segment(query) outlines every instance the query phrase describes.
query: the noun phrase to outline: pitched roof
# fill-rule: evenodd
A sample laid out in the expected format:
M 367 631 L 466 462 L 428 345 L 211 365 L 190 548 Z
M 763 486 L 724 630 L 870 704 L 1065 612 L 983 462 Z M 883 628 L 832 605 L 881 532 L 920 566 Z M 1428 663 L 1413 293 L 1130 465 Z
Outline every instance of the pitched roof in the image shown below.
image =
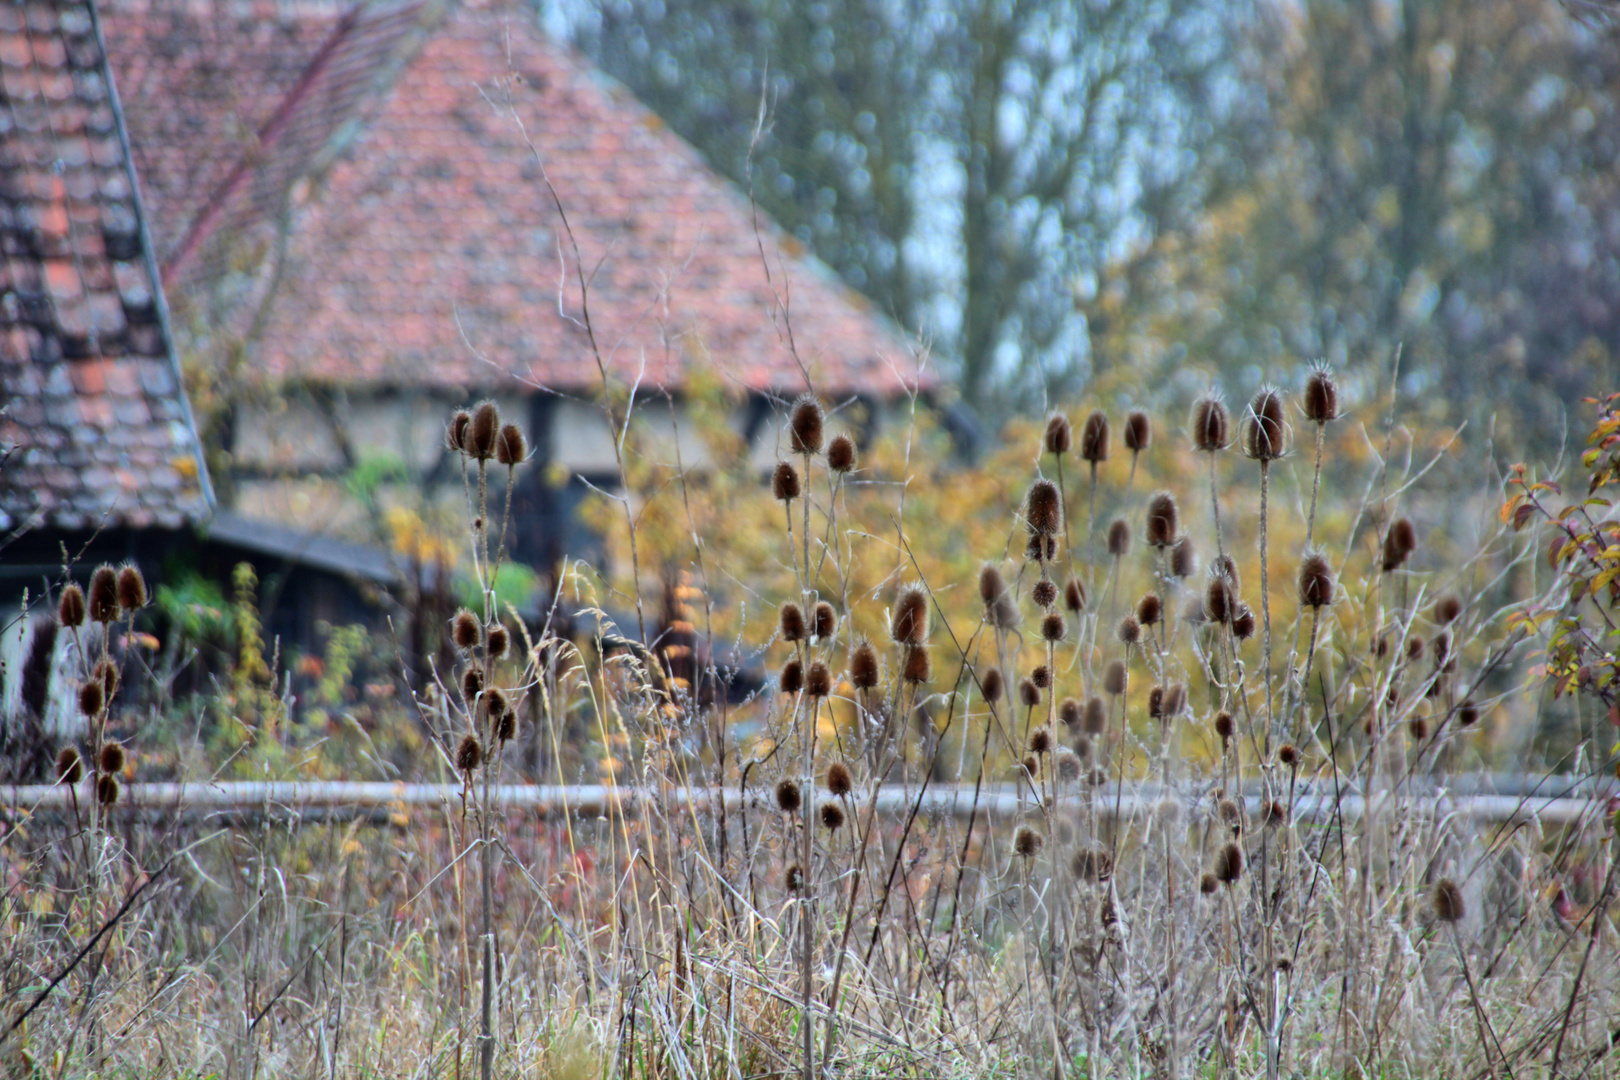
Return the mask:
M 209 502 L 198 443 L 165 329 L 161 293 L 155 289 L 133 173 L 124 150 L 116 94 L 107 73 L 92 11 L 82 0 L 39 0 L 0 5 L 0 403 L 0 527 L 31 523 L 77 528 L 120 524 L 178 526 L 207 515 Z
M 626 92 L 546 35 L 520 8 L 474 0 L 451 8 L 429 34 L 351 51 L 380 92 L 341 99 L 289 89 L 272 108 L 269 91 L 232 116 L 254 115 L 259 135 L 244 158 L 257 183 L 289 155 L 301 161 L 304 181 L 290 183 L 293 216 L 272 305 L 259 309 L 250 362 L 269 380 L 293 379 L 327 384 L 489 387 L 516 379 L 557 389 L 594 388 L 599 378 L 579 312 L 573 258 L 544 177 L 554 183 L 590 276 L 592 322 L 600 347 L 619 377 L 676 386 L 699 365 L 748 388 L 796 391 L 804 382 L 781 332 L 764 264 L 790 305 L 792 331 L 800 355 L 824 393 L 898 394 L 916 380 L 909 343 L 854 292 L 762 218 L 757 240 L 749 201 Z M 192 0 L 114 0 L 108 35 L 115 68 L 144 72 L 127 101 L 134 144 L 178 143 L 181 160 L 201 160 L 185 147 L 217 139 L 226 122 L 207 118 L 187 129 L 182 117 L 211 110 L 204 81 L 158 69 L 197 54 L 206 35 L 228 36 L 229 21 L 213 20 L 203 31 Z M 217 274 L 189 276 L 187 239 L 210 212 L 216 244 L 241 233 L 237 218 L 253 184 L 217 181 L 206 197 L 174 167 L 151 173 L 165 206 L 187 206 L 159 220 L 176 302 L 220 285 Z M 359 16 L 286 14 L 282 19 L 303 29 L 269 36 L 309 55 L 305 76 L 368 22 L 409 9 L 420 25 L 435 9 L 398 4 L 360 9 Z M 283 153 L 275 118 L 289 131 L 328 132 L 325 152 Z M 261 268 L 251 293 L 261 297 L 271 274 Z M 221 48 L 226 57 L 248 48 L 238 42 Z M 242 83 L 267 87 L 276 80 L 246 77 Z M 243 248 L 273 249 L 263 236 Z M 244 23 L 234 33 L 270 31 Z

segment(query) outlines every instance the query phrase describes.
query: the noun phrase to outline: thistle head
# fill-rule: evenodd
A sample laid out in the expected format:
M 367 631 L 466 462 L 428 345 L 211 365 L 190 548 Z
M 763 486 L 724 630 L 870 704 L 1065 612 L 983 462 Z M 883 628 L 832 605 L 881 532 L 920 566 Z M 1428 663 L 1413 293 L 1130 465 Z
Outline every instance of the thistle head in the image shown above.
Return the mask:
M 1019 826 L 1015 832 L 1014 841 L 1015 854 L 1028 860 L 1038 854 L 1044 843 L 1044 838 L 1041 833 L 1028 824 Z
M 1117 636 L 1120 642 L 1128 647 L 1135 645 L 1140 641 L 1142 628 L 1139 620 L 1135 614 L 1127 614 L 1121 618 L 1117 628 Z
M 1083 718 L 1083 706 L 1077 698 L 1067 697 L 1060 704 L 1058 708 L 1058 718 L 1071 733 L 1079 731 Z
M 121 787 L 116 777 L 110 774 L 104 773 L 97 778 L 96 791 L 98 801 L 101 805 L 110 807 L 116 804 L 119 798 Z
M 1234 637 L 1240 641 L 1245 641 L 1253 637 L 1256 629 L 1256 619 L 1250 606 L 1246 603 L 1240 602 L 1232 618 L 1231 626 Z
M 1402 517 L 1393 522 L 1386 533 L 1382 548 L 1381 568 L 1385 573 L 1391 572 L 1403 565 L 1416 547 L 1416 538 L 1415 529 L 1409 519 Z
M 510 643 L 510 636 L 505 626 L 497 623 L 489 627 L 486 646 L 489 658 L 499 659 L 505 656 L 508 651 Z
M 1039 704 L 1041 700 L 1040 690 L 1032 679 L 1026 677 L 1019 682 L 1019 696 L 1020 704 L 1026 708 L 1033 708 Z
M 119 774 L 125 766 L 126 758 L 124 747 L 118 742 L 109 741 L 103 744 L 98 755 L 98 762 L 101 772 L 113 774 Z
M 1029 677 L 1036 687 L 1045 691 L 1051 687 L 1053 682 L 1051 669 L 1045 664 L 1034 666 Z
M 1043 726 L 1035 729 L 1031 732 L 1029 743 L 1029 751 L 1035 754 L 1045 756 L 1052 748 L 1052 739 L 1050 730 Z
M 78 702 L 81 713 L 86 717 L 92 719 L 99 715 L 106 703 L 105 693 L 103 685 L 100 681 L 92 679 L 83 684 L 79 689 Z
M 1229 712 L 1221 711 L 1215 717 L 1213 723 L 1214 730 L 1221 741 L 1223 751 L 1231 742 L 1235 733 L 1235 725 L 1233 717 Z
M 1462 602 L 1454 595 L 1443 596 L 1434 606 L 1434 620 L 1441 625 L 1448 625 L 1456 620 L 1462 612 Z
M 994 605 L 1005 593 L 1005 582 L 999 570 L 994 564 L 986 563 L 981 566 L 978 577 L 978 584 L 979 594 L 983 603 L 988 607 Z

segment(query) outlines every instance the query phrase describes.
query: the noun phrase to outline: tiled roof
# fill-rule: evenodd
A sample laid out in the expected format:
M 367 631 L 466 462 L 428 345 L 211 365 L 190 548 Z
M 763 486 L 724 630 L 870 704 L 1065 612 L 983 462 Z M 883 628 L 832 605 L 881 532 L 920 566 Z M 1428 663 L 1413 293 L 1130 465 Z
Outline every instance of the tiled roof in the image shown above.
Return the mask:
M 206 515 L 209 501 L 196 438 L 164 326 L 141 228 L 134 177 L 124 152 L 113 85 L 109 82 L 91 10 L 80 0 L 0 1 L 0 403 L 0 527 L 31 523 L 77 528 L 119 524 L 178 526 Z
M 328 130 L 339 145 L 327 168 L 319 152 L 302 155 L 316 182 L 295 185 L 292 223 L 274 302 L 263 311 L 249 361 L 264 377 L 340 385 L 490 387 L 514 378 L 558 389 L 595 387 L 599 379 L 579 316 L 572 259 L 541 170 L 551 177 L 578 238 L 591 284 L 591 313 L 600 346 L 619 375 L 651 385 L 679 385 L 695 365 L 709 365 L 736 385 L 792 392 L 804 382 L 780 333 L 747 198 L 622 89 L 543 34 L 529 14 L 476 1 L 453 6 L 418 48 L 388 54 L 409 57 L 375 101 L 298 99 L 289 108 L 304 131 Z M 197 161 L 227 123 L 212 114 L 188 129 L 182 118 L 212 110 L 203 79 L 158 71 L 165 64 L 193 67 L 202 44 L 228 34 L 230 21 L 199 19 L 194 0 L 117 0 L 108 24 L 114 65 L 144 72 L 126 101 L 138 156 Z M 776 288 L 788 297 L 797 349 L 823 392 L 894 395 L 915 380 L 910 344 L 860 298 L 763 219 L 760 232 Z M 156 198 L 165 206 L 158 247 L 181 261 L 171 293 L 178 307 L 194 289 L 219 287 L 215 275 L 190 285 L 185 243 L 223 188 L 187 181 L 181 168 L 154 168 L 150 183 L 173 185 Z M 269 32 L 259 23 L 239 23 L 236 33 L 268 34 L 293 52 L 352 33 L 334 14 L 281 16 L 303 29 Z M 262 95 L 250 110 L 262 135 L 252 169 L 277 156 L 273 117 L 288 112 L 293 88 L 272 108 Z M 229 234 L 234 213 L 215 210 L 215 229 Z M 232 208 L 248 198 L 245 185 L 225 197 Z M 357 51 L 382 68 L 376 49 Z M 249 47 L 219 46 L 226 57 Z

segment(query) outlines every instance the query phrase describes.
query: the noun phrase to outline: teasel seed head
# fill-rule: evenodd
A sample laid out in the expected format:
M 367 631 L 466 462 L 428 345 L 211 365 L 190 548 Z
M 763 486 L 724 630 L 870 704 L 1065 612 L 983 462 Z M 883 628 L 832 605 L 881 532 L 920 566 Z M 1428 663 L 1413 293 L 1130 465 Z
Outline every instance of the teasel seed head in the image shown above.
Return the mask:
M 1232 714 L 1221 710 L 1214 719 L 1213 728 L 1221 741 L 1223 750 L 1231 743 L 1235 732 L 1235 726 Z
M 88 597 L 88 613 L 91 620 L 105 625 L 117 621 L 119 613 L 117 581 L 117 574 L 111 566 L 103 564 L 93 572 L 90 582 Z
M 1416 536 L 1414 527 L 1409 519 L 1402 517 L 1395 520 L 1388 529 L 1383 545 L 1381 566 L 1384 572 L 1391 572 L 1404 564 L 1409 556 L 1416 549 Z
M 804 689 L 804 669 L 802 663 L 797 659 L 791 659 L 782 666 L 779 678 L 779 689 L 784 694 L 793 695 L 798 693 Z
M 484 401 L 475 407 L 470 424 L 465 435 L 465 443 L 468 454 L 477 460 L 486 461 L 495 455 L 501 425 L 497 406 L 491 401 Z
M 1442 630 L 1432 638 L 1430 646 L 1436 670 L 1442 671 L 1451 657 L 1452 643 L 1451 633 L 1447 630 Z
M 831 439 L 827 448 L 827 460 L 829 468 L 835 473 L 844 474 L 855 470 L 858 460 L 857 449 L 851 437 L 846 434 L 838 434 Z
M 1404 646 L 1406 658 L 1409 662 L 1418 660 L 1423 654 L 1425 646 L 1421 638 L 1414 635 L 1407 638 Z
M 471 414 L 466 410 L 458 410 L 453 415 L 446 429 L 446 436 L 445 440 L 447 448 L 455 452 L 466 452 L 466 434 L 471 422 Z
M 1222 823 L 1235 833 L 1241 832 L 1243 824 L 1243 808 L 1234 800 L 1230 798 L 1221 798 L 1217 804 L 1217 814 Z
M 1180 715 L 1185 705 L 1185 689 L 1184 684 L 1175 681 L 1166 690 L 1163 705 L 1164 714 L 1166 718 L 1174 718 Z
M 1122 434 L 1122 440 L 1126 448 L 1134 454 L 1138 454 L 1147 450 L 1151 444 L 1152 431 L 1148 415 L 1140 410 L 1134 410 L 1127 415 Z
M 1229 418 L 1226 406 L 1218 394 L 1212 392 L 1200 398 L 1193 405 L 1189 424 L 1193 444 L 1198 451 L 1212 453 L 1224 450 L 1229 443 Z
M 1456 620 L 1461 614 L 1462 606 L 1460 599 L 1453 595 L 1447 595 L 1437 602 L 1434 609 L 1434 620 L 1441 625 L 1448 625 Z
M 1109 422 L 1105 414 L 1100 410 L 1093 410 L 1088 416 L 1083 426 L 1079 446 L 1079 455 L 1082 460 L 1095 464 L 1105 461 L 1109 455 Z
M 1051 579 L 1043 578 L 1035 583 L 1031 591 L 1031 598 L 1040 608 L 1049 608 L 1055 603 L 1057 591 L 1056 585 Z
M 1189 537 L 1183 535 L 1170 548 L 1169 573 L 1171 577 L 1184 580 L 1193 576 L 1197 569 L 1197 561 L 1196 552 Z
M 1303 400 L 1303 408 L 1306 418 L 1313 423 L 1322 424 L 1335 420 L 1340 416 L 1338 388 L 1330 368 L 1323 364 L 1317 364 L 1306 382 Z
M 783 778 L 775 785 L 775 798 L 777 806 L 782 812 L 790 814 L 797 812 L 802 805 L 801 792 L 798 784 L 792 778 Z
M 1087 782 L 1094 787 L 1100 787 L 1105 786 L 1108 782 L 1108 774 L 1103 768 L 1094 768 L 1088 775 Z
M 79 707 L 84 716 L 93 718 L 100 714 L 105 703 L 104 686 L 98 681 L 93 679 L 84 683 L 80 688 L 78 698 Z
M 785 642 L 794 643 L 804 641 L 807 636 L 807 628 L 803 611 L 797 603 L 789 601 L 783 604 L 780 610 L 779 623 L 781 636 Z
M 1479 718 L 1478 707 L 1471 701 L 1465 701 L 1457 708 L 1457 720 L 1459 725 L 1463 727 L 1470 727 L 1477 723 Z
M 1282 393 L 1275 388 L 1267 387 L 1257 392 L 1250 401 L 1243 433 L 1243 449 L 1245 456 L 1257 461 L 1268 462 L 1282 456 L 1285 449 L 1286 428 Z
M 1193 593 L 1187 597 L 1183 604 L 1181 615 L 1182 621 L 1195 627 L 1200 626 L 1208 622 L 1208 618 L 1203 597 Z
M 1055 773 L 1059 780 L 1072 783 L 1078 780 L 1082 773 L 1082 765 L 1080 760 L 1074 752 L 1060 749 L 1055 759 Z
M 1175 543 L 1179 535 L 1179 512 L 1175 497 L 1168 492 L 1162 491 L 1153 495 L 1149 500 L 1145 530 L 1145 543 L 1161 550 Z
M 1056 484 L 1049 480 L 1039 479 L 1032 483 L 1027 493 L 1025 508 L 1026 526 L 1033 537 L 1054 537 L 1062 531 L 1062 497 Z
M 1077 579 L 1071 578 L 1065 587 L 1065 607 L 1073 615 L 1081 614 L 1086 610 L 1087 600 L 1084 585 Z
M 510 468 L 524 462 L 527 457 L 527 448 L 526 439 L 521 430 L 514 424 L 507 423 L 501 428 L 497 438 L 496 459 L 499 464 Z
M 1025 556 L 1027 561 L 1042 562 L 1050 563 L 1055 560 L 1057 551 L 1057 538 L 1053 536 L 1035 536 L 1031 535 L 1026 543 Z
M 1103 681 L 1104 692 L 1112 696 L 1122 696 L 1128 688 L 1128 670 L 1124 662 L 1116 659 L 1108 662 L 1104 670 Z
M 1109 851 L 1099 848 L 1086 847 L 1076 851 L 1071 863 L 1071 869 L 1076 879 L 1088 883 L 1096 883 L 1106 881 L 1113 875 L 1113 861 Z
M 1041 702 L 1041 692 L 1032 679 L 1026 677 L 1019 682 L 1019 692 L 1020 704 L 1026 708 L 1033 708 Z
M 1320 553 L 1310 552 L 1301 563 L 1298 576 L 1299 600 L 1302 606 L 1318 609 L 1333 604 L 1335 593 L 1335 579 L 1327 559 Z
M 1044 437 L 1044 447 L 1047 453 L 1062 456 L 1070 451 L 1072 443 L 1071 423 L 1066 416 L 1059 412 L 1054 412 L 1047 420 Z
M 1043 756 L 1051 750 L 1052 746 L 1051 731 L 1043 726 L 1037 728 L 1031 733 L 1029 741 L 1029 748 L 1032 753 Z
M 78 750 L 72 746 L 64 746 L 59 752 L 56 758 L 56 776 L 59 783 L 70 785 L 76 785 L 83 777 L 83 762 Z
M 127 615 L 145 606 L 149 600 L 145 580 L 140 570 L 134 564 L 127 564 L 119 569 L 117 579 L 117 593 L 119 606 L 123 614 Z
M 1279 800 L 1272 800 L 1263 808 L 1262 828 L 1269 830 L 1285 826 L 1288 822 L 1288 808 Z
M 930 655 L 926 645 L 912 645 L 907 647 L 903 672 L 905 681 L 915 684 L 922 684 L 930 681 L 932 672 Z
M 480 635 L 480 621 L 469 610 L 463 609 L 456 614 L 451 623 L 452 639 L 456 647 L 464 652 L 472 650 L 478 643 Z
M 1121 557 L 1128 554 L 1131 542 L 1131 532 L 1129 524 L 1124 519 L 1116 519 L 1110 524 L 1107 536 L 1107 549 L 1110 556 Z
M 473 707 L 484 686 L 484 673 L 481 667 L 475 664 L 470 664 L 464 671 L 462 677 L 462 687 L 463 697 L 469 709 Z
M 1092 747 L 1091 738 L 1084 733 L 1075 737 L 1074 744 L 1074 752 L 1081 761 L 1088 759 L 1091 753 Z
M 1019 826 L 1015 833 L 1014 842 L 1014 849 L 1017 855 L 1026 859 L 1031 858 L 1038 854 L 1044 844 L 1044 838 L 1038 831 L 1026 824 Z
M 101 746 L 98 756 L 100 771 L 113 774 L 118 774 L 123 770 L 126 759 L 124 747 L 120 743 L 113 741 L 109 741 Z
M 1030 679 L 1038 689 L 1047 690 L 1052 686 L 1053 682 L 1051 669 L 1042 663 L 1033 668 L 1030 675 Z
M 869 690 L 878 686 L 880 670 L 879 660 L 875 648 L 867 641 L 862 641 L 857 646 L 850 657 L 850 677 L 852 686 L 858 690 Z
M 785 883 L 787 890 L 791 893 L 798 893 L 804 890 L 805 884 L 804 872 L 801 866 L 796 863 L 789 866 L 785 875 Z
M 1429 733 L 1427 720 L 1420 716 L 1415 716 L 1409 721 L 1408 728 L 1412 741 L 1420 743 L 1427 738 Z
M 1141 623 L 1135 614 L 1127 614 L 1121 618 L 1117 628 L 1117 636 L 1120 642 L 1128 646 L 1136 645 L 1141 639 Z
M 1083 721 L 1083 725 L 1086 733 L 1092 736 L 1100 736 L 1106 731 L 1107 723 L 1107 712 L 1105 703 L 1102 697 L 1094 694 L 1087 699 Z
M 1279 762 L 1292 771 L 1297 769 L 1299 762 L 1299 752 L 1293 744 L 1284 744 L 1279 748 L 1278 755 Z
M 820 660 L 816 660 L 811 663 L 806 678 L 806 690 L 810 697 L 820 700 L 830 696 L 832 688 L 831 674 L 827 664 Z
M 1221 883 L 1231 885 L 1237 882 L 1243 874 L 1245 861 L 1242 848 L 1236 842 L 1227 842 L 1217 854 L 1213 869 L 1214 875 Z
M 101 684 L 105 701 L 110 703 L 115 696 L 121 682 L 121 678 L 118 666 L 110 659 L 102 659 L 92 668 L 90 679 Z
M 119 798 L 121 788 L 118 779 L 110 774 L 103 773 L 99 776 L 96 784 L 98 801 L 101 805 L 110 807 L 116 804 Z
M 1053 611 L 1047 613 L 1042 622 L 1041 631 L 1043 639 L 1049 642 L 1054 643 L 1062 641 L 1066 635 L 1067 629 L 1065 618 L 1060 613 Z
M 1206 896 L 1213 895 L 1216 891 L 1218 887 L 1218 880 L 1214 874 L 1207 872 L 1200 876 L 1199 886 L 1199 890 L 1201 894 Z
M 896 643 L 904 645 L 922 645 L 929 635 L 929 605 L 927 593 L 919 585 L 910 585 L 901 589 L 897 597 L 890 624 L 891 637 Z
M 1435 916 L 1440 921 L 1453 924 L 1462 920 L 1465 916 L 1466 910 L 1462 891 L 1455 881 L 1449 878 L 1443 878 L 1435 884 L 1432 894 L 1432 905 Z
M 69 582 L 63 589 L 59 598 L 58 611 L 58 623 L 65 628 L 76 628 L 82 625 L 85 619 L 86 605 L 84 592 L 77 584 Z
M 1020 765 L 1026 775 L 1033 780 L 1038 776 L 1040 767 L 1038 759 L 1032 754 L 1025 757 Z
M 1060 721 L 1071 733 L 1079 731 L 1083 718 L 1083 706 L 1078 699 L 1066 696 L 1058 706 L 1057 714 Z
M 490 717 L 495 720 L 507 714 L 509 710 L 509 703 L 504 691 L 497 687 L 491 687 L 484 691 L 484 699 L 486 708 Z
M 826 779 L 826 786 L 829 793 L 834 796 L 841 798 L 848 795 L 852 791 L 853 785 L 853 776 L 848 766 L 843 761 L 835 761 L 829 767 Z
M 837 622 L 836 612 L 830 603 L 826 601 L 819 601 L 813 609 L 812 627 L 814 636 L 818 641 L 826 641 L 831 639 L 836 632 Z
M 1210 621 L 1225 627 L 1232 620 L 1233 610 L 1230 585 L 1225 577 L 1215 576 L 1210 579 L 1205 592 L 1204 607 L 1205 614 Z
M 498 742 L 503 743 L 509 742 L 515 737 L 517 718 L 515 713 L 509 709 L 502 712 L 495 720 L 495 737 Z
M 1150 627 L 1157 624 L 1161 619 L 1163 611 L 1162 601 L 1156 592 L 1148 592 L 1139 599 L 1136 611 L 1136 617 L 1141 626 Z
M 797 398 L 792 407 L 790 418 L 790 438 L 791 448 L 794 453 L 813 455 L 821 452 L 824 438 L 824 414 L 820 403 L 812 394 L 806 393 Z
M 1163 706 L 1165 691 L 1163 686 L 1156 685 L 1150 688 L 1148 696 L 1148 714 L 1151 719 L 1160 719 L 1164 716 Z
M 494 659 L 499 659 L 505 656 L 509 648 L 510 642 L 510 634 L 503 625 L 497 623 L 489 628 L 487 643 L 488 656 Z
M 1232 632 L 1239 641 L 1246 641 L 1254 635 L 1256 627 L 1256 621 L 1252 610 L 1248 604 L 1240 602 L 1232 621 Z
M 1232 591 L 1236 592 L 1241 590 L 1241 583 L 1238 568 L 1232 556 L 1228 554 L 1219 555 L 1212 561 L 1209 572 L 1211 578 L 1220 578 L 1226 581 Z
M 835 802 L 826 802 L 821 805 L 819 811 L 820 820 L 824 827 L 831 831 L 837 831 L 845 822 L 844 810 Z
M 994 564 L 986 563 L 979 570 L 978 583 L 979 594 L 984 604 L 989 607 L 995 604 L 1005 593 L 1005 582 L 999 570 Z
M 982 693 L 988 703 L 994 705 L 1001 699 L 1004 691 L 1003 678 L 999 668 L 991 667 L 985 673 L 980 681 Z
M 455 756 L 455 764 L 457 769 L 464 774 L 470 774 L 478 769 L 482 761 L 483 755 L 483 747 L 475 735 L 469 733 L 463 735 L 457 745 Z
M 790 501 L 800 496 L 800 483 L 797 471 L 791 463 L 784 461 L 777 464 L 772 475 L 772 487 L 773 497 L 780 501 Z

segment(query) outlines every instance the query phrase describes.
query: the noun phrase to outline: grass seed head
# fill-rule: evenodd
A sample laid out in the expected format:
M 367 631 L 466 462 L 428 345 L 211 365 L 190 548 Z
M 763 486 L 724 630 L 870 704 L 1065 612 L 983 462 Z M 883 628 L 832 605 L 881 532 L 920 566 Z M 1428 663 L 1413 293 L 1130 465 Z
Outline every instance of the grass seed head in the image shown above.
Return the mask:
M 821 452 L 824 438 L 824 414 L 820 403 L 812 394 L 806 393 L 797 398 L 792 408 L 790 418 L 790 440 L 792 451 L 799 454 L 813 455 Z
M 1079 454 L 1081 459 L 1093 464 L 1099 464 L 1109 457 L 1109 422 L 1105 414 L 1100 410 L 1094 410 L 1088 416 L 1083 426 L 1079 447 Z
M 94 571 L 91 578 L 88 595 L 88 613 L 91 620 L 105 625 L 117 621 L 119 614 L 117 574 L 111 566 L 103 564 Z
M 1063 529 L 1062 512 L 1062 498 L 1056 484 L 1047 479 L 1037 479 L 1028 489 L 1025 507 L 1026 526 L 1034 537 L 1054 537 Z
M 778 808 L 784 813 L 791 814 L 797 812 L 802 805 L 801 792 L 798 784 L 792 778 L 782 778 L 775 787 L 775 798 Z
M 120 743 L 112 741 L 103 744 L 98 755 L 98 760 L 100 771 L 112 774 L 119 774 L 125 766 L 126 756 L 124 748 Z
M 779 675 L 780 690 L 783 694 L 794 695 L 804 689 L 804 669 L 802 663 L 797 659 L 791 659 L 784 664 Z
M 477 460 L 486 461 L 495 455 L 501 425 L 497 406 L 491 401 L 486 400 L 475 407 L 470 424 L 465 435 L 466 448 L 469 455 Z
M 777 464 L 772 475 L 772 492 L 775 499 L 786 502 L 798 498 L 801 490 L 798 472 L 791 463 L 784 461 Z
M 1175 543 L 1179 536 L 1179 511 L 1175 496 L 1168 492 L 1162 491 L 1153 495 L 1149 500 L 1145 528 L 1145 542 L 1152 547 L 1163 549 Z
M 1306 383 L 1303 399 L 1303 410 L 1307 419 L 1313 423 L 1324 424 L 1340 417 L 1339 395 L 1338 388 L 1331 371 L 1326 365 L 1318 365 L 1313 370 Z
M 1151 444 L 1152 433 L 1150 420 L 1147 414 L 1139 409 L 1128 413 L 1122 433 L 1122 441 L 1126 448 L 1136 454 L 1146 451 Z
M 789 601 L 783 604 L 780 610 L 779 624 L 781 636 L 785 642 L 794 643 L 804 641 L 807 636 L 806 620 L 802 609 L 797 603 Z
M 1198 399 L 1193 405 L 1189 424 L 1192 440 L 1196 449 L 1201 452 L 1212 453 L 1225 449 L 1229 443 L 1229 417 L 1225 404 L 1218 395 L 1211 393 Z
M 1298 576 L 1299 601 L 1302 606 L 1318 609 L 1333 604 L 1335 591 L 1335 579 L 1327 559 L 1320 553 L 1313 552 L 1306 555 L 1300 566 Z
M 814 637 L 819 641 L 825 641 L 831 639 L 836 631 L 837 621 L 836 611 L 828 601 L 819 601 L 813 609 L 812 626 Z
M 1116 659 L 1108 662 L 1104 670 L 1103 681 L 1103 687 L 1106 693 L 1112 696 L 1122 696 L 1128 688 L 1128 670 L 1124 662 Z
M 848 795 L 853 787 L 853 777 L 848 765 L 841 761 L 835 761 L 829 767 L 826 779 L 826 787 L 829 793 L 836 797 L 843 797 Z
M 1003 678 L 999 668 L 990 667 L 980 680 L 981 690 L 987 702 L 993 705 L 1000 700 L 1004 692 Z
M 84 591 L 75 583 L 69 583 L 63 589 L 59 599 L 58 610 L 58 623 L 65 628 L 76 628 L 82 625 L 85 619 L 86 605 Z
M 1061 413 L 1055 412 L 1048 417 L 1044 435 L 1044 447 L 1046 452 L 1060 456 L 1068 453 L 1072 444 L 1072 433 L 1070 421 Z
M 1085 611 L 1087 602 L 1085 589 L 1080 580 L 1071 578 L 1065 588 L 1065 606 L 1072 615 L 1079 615 Z
M 1465 918 L 1466 909 L 1462 891 L 1455 881 L 1449 878 L 1443 878 L 1434 885 L 1431 899 L 1433 910 L 1436 918 L 1443 922 L 1454 924 Z
M 78 750 L 72 746 L 64 746 L 59 752 L 56 758 L 56 776 L 59 783 L 71 785 L 77 784 L 83 777 L 83 762 Z
M 853 471 L 856 467 L 858 460 L 856 447 L 851 437 L 846 434 L 838 434 L 830 440 L 827 450 L 827 460 L 829 468 L 836 473 L 843 474 Z
M 1106 543 L 1108 552 L 1111 556 L 1122 557 L 1129 553 L 1131 542 L 1131 530 L 1129 525 L 1124 519 L 1115 519 L 1109 526 Z
M 850 656 L 850 674 L 851 684 L 858 690 L 868 690 L 876 687 L 879 682 L 879 660 L 875 649 L 868 641 L 861 641 Z
M 897 597 L 890 623 L 891 638 L 898 644 L 916 646 L 924 643 L 929 633 L 929 604 L 926 592 L 919 585 L 910 585 L 901 589 Z

